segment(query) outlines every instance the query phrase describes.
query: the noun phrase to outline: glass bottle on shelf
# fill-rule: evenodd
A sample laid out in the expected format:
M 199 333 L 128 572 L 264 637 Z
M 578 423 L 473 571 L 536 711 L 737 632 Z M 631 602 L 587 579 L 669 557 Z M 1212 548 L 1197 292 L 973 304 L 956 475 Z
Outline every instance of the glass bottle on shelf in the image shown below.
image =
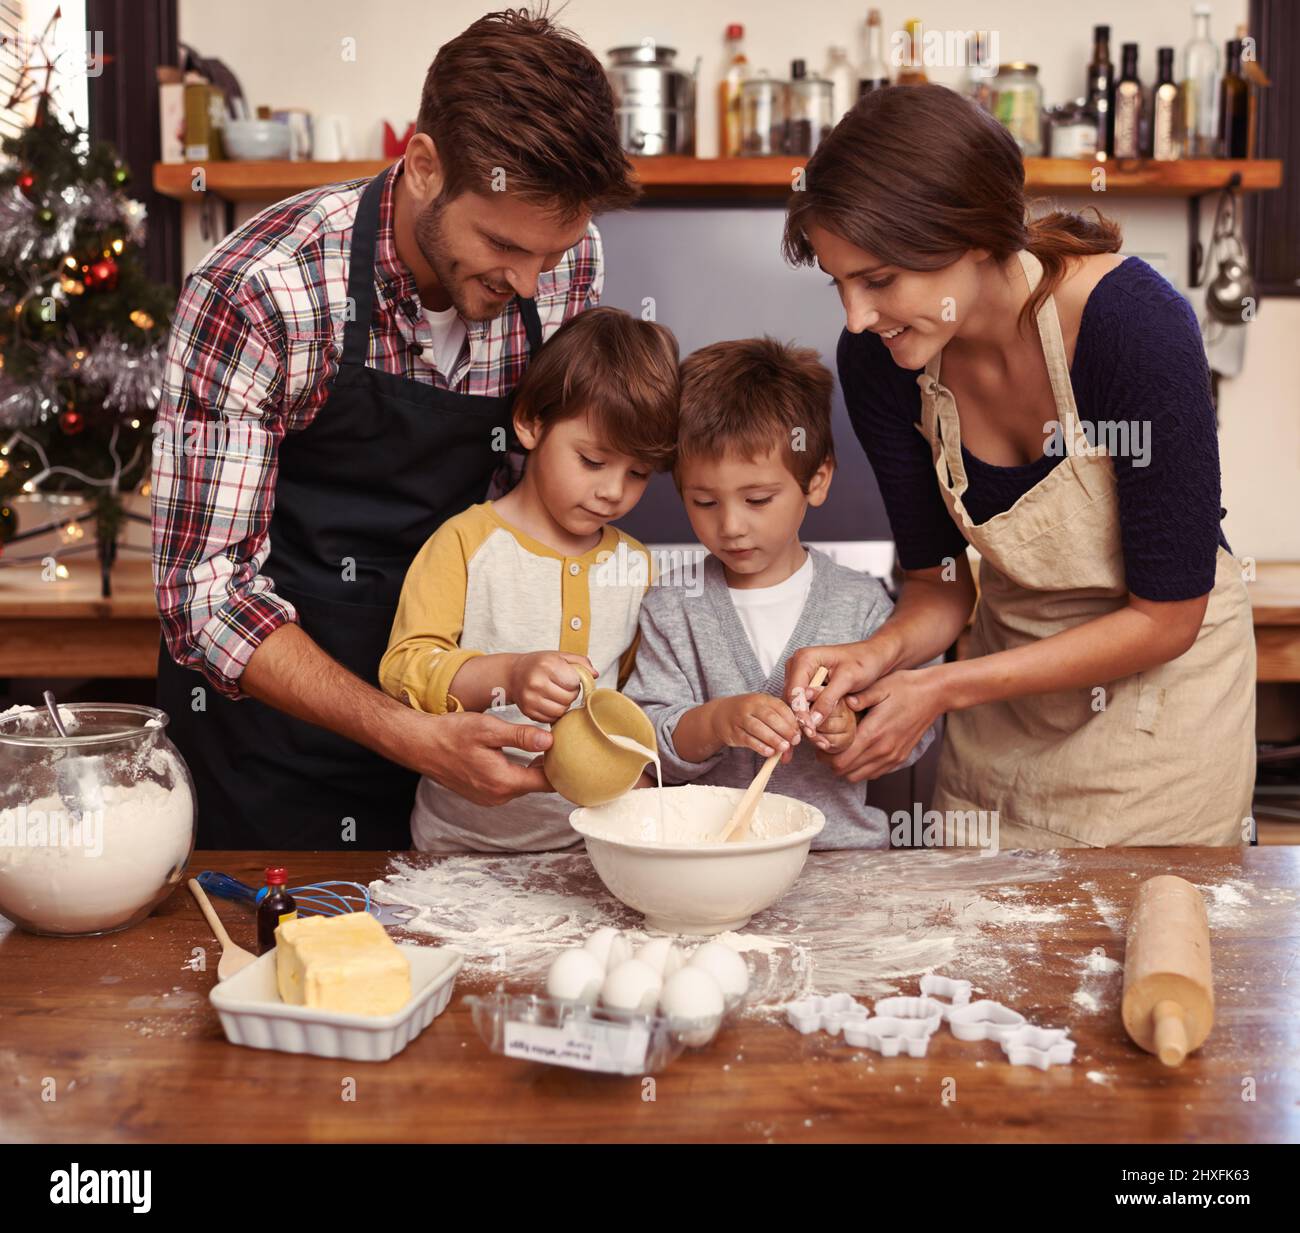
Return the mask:
M 1112 152 L 1114 137 L 1114 66 L 1111 60 L 1109 47 L 1110 29 L 1109 25 L 1096 25 L 1094 29 L 1094 44 L 1092 58 L 1087 68 L 1087 106 L 1097 114 L 1098 124 L 1095 147 L 1096 153 L 1106 157 Z
M 1142 152 L 1141 136 L 1143 127 L 1144 95 L 1138 75 L 1138 44 L 1125 42 L 1122 49 L 1122 69 L 1115 88 L 1114 126 L 1114 155 L 1118 158 L 1139 158 Z
M 1190 158 L 1206 158 L 1218 156 L 1219 130 L 1218 116 L 1220 89 L 1219 59 L 1217 49 L 1210 36 L 1211 5 L 1199 2 L 1193 8 L 1194 36 L 1185 49 L 1184 74 L 1181 88 L 1183 101 L 1184 155 Z
M 742 142 L 741 153 L 746 156 L 771 156 L 786 153 L 789 83 L 770 78 L 766 70 L 760 70 L 756 75 L 746 78 L 741 87 Z
M 859 74 L 858 93 L 859 97 L 873 89 L 879 88 L 890 84 L 889 69 L 883 55 L 883 25 L 880 11 L 876 8 L 870 8 L 864 28 L 864 56 Z
M 901 85 L 926 83 L 928 79 L 924 66 L 922 21 L 913 17 L 905 22 L 906 37 L 905 41 L 900 40 L 902 48 L 906 56 L 895 78 L 895 83 Z
M 744 28 L 740 23 L 732 23 L 725 28 L 727 51 L 718 89 L 718 110 L 719 130 L 718 153 L 720 157 L 735 157 L 741 153 L 741 84 L 747 75 L 748 63 L 743 47 Z
M 1158 161 L 1172 161 L 1180 158 L 1182 141 L 1181 126 L 1182 119 L 1179 104 L 1178 88 L 1173 79 L 1174 48 L 1161 46 L 1157 51 L 1158 67 L 1156 85 L 1152 95 L 1151 140 L 1151 156 Z
M 1220 98 L 1220 157 L 1240 159 L 1248 157 L 1249 105 L 1249 92 L 1241 67 L 1243 45 L 1241 40 L 1234 39 L 1227 42 L 1227 67 L 1223 77 Z
M 858 97 L 858 82 L 857 71 L 848 59 L 847 49 L 839 44 L 829 48 L 827 63 L 821 77 L 831 83 L 833 122 L 837 123 L 847 111 L 851 109 Z
M 992 78 L 996 68 L 990 62 L 988 31 L 971 31 L 967 37 L 967 61 L 965 93 L 986 110 L 992 110 Z

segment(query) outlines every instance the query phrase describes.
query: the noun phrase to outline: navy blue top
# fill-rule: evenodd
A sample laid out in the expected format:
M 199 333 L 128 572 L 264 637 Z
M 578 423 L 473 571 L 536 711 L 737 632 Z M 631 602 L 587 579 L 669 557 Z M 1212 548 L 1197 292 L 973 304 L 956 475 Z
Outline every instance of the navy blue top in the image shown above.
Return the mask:
M 1195 313 L 1186 299 L 1149 264 L 1130 256 L 1098 282 L 1084 306 L 1070 375 L 1078 412 L 1091 441 L 1097 439 L 1093 425 L 1115 424 L 1113 441 L 1143 441 L 1146 456 L 1130 451 L 1113 456 L 1127 589 L 1148 600 L 1173 601 L 1200 597 L 1214 588 L 1217 546 L 1224 545 L 1217 432 L 1207 362 Z M 913 425 L 921 420 L 918 372 L 898 368 L 878 335 L 842 332 L 836 359 L 850 419 L 877 478 L 904 570 L 931 568 L 964 551 L 967 543 L 942 502 L 929 444 Z M 977 526 L 1009 508 L 1063 460 L 1059 451 L 1020 466 L 994 466 L 973 456 L 962 446 L 969 484 L 963 503 Z M 1125 438 L 1118 424 L 1142 422 L 1145 438 Z

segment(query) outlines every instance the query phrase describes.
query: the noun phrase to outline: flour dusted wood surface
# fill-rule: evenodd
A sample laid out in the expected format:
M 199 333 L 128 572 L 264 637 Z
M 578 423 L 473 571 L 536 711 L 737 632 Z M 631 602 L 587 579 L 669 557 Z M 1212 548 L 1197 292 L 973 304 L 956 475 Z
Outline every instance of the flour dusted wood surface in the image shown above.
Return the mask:
M 289 1141 L 1295 1141 L 1300 1138 L 1300 957 L 1300 850 L 1155 849 L 982 855 L 946 853 L 815 853 L 791 895 L 747 928 L 758 1003 L 703 1050 L 689 1051 L 657 1077 L 651 1102 L 640 1078 L 611 1078 L 523 1063 L 490 1054 L 477 1038 L 462 997 L 496 984 L 535 989 L 531 966 L 571 928 L 562 911 L 540 921 L 529 952 L 525 927 L 510 944 L 466 918 L 450 926 L 463 946 L 477 933 L 488 941 L 462 975 L 448 1012 L 393 1061 L 370 1065 L 249 1050 L 228 1045 L 207 999 L 218 957 L 212 933 L 183 886 L 147 921 L 126 933 L 85 940 L 35 938 L 0 925 L 0 1138 L 4 1141 L 257 1141 L 271 1124 Z M 1043 1026 L 1068 1026 L 1078 1046 L 1074 1065 L 1045 1071 L 1009 1066 L 995 1043 L 959 1043 L 941 1028 L 924 1059 L 884 1058 L 821 1035 L 801 1037 L 783 1024 L 776 1005 L 811 962 L 810 986 L 825 992 L 853 983 L 867 1002 L 891 989 L 914 994 L 921 969 L 974 979 L 980 995 L 1005 1001 Z M 1206 897 L 1214 949 L 1216 1026 L 1200 1050 L 1172 1071 L 1128 1041 L 1119 1014 L 1126 914 L 1139 882 L 1160 873 L 1178 874 Z M 568 903 L 578 933 L 622 917 L 578 854 L 479 861 L 502 895 Z M 295 883 L 340 876 L 366 882 L 397 870 L 387 853 L 285 853 Z M 216 868 L 250 881 L 279 853 L 196 853 L 189 872 Z M 255 940 L 253 915 L 225 901 L 216 908 L 239 944 Z M 917 945 L 870 946 L 870 935 L 913 938 Z M 207 948 L 207 971 L 186 967 L 196 947 Z M 410 868 L 428 869 L 433 858 L 411 857 Z M 342 1099 L 348 1079 L 356 1080 L 356 1100 Z M 425 931 L 404 940 L 435 941 Z

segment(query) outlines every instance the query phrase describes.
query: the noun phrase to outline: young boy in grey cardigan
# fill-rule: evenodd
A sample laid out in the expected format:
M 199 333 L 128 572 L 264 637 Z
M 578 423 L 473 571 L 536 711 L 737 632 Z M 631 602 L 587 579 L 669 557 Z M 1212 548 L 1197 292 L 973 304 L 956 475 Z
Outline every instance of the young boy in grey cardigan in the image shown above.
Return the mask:
M 711 554 L 704 562 L 702 593 L 691 593 L 680 575 L 661 578 L 642 603 L 636 668 L 624 688 L 654 722 L 665 784 L 691 782 L 744 788 L 774 751 L 783 753 L 767 789 L 811 803 L 827 817 L 814 848 L 888 847 L 886 814 L 867 803 L 867 783 L 850 784 L 817 759 L 817 753 L 837 754 L 851 742 L 858 717 L 843 704 L 812 731 L 783 700 L 785 661 L 799 647 L 860 641 L 875 631 L 890 615 L 893 605 L 877 579 L 835 564 L 826 554 L 804 547 L 798 536 L 808 507 L 825 502 L 834 468 L 831 410 L 832 377 L 813 350 L 788 347 L 768 338 L 720 342 L 692 354 L 682 365 L 682 397 L 675 478 L 696 535 Z M 930 729 L 904 765 L 914 762 L 934 740 Z

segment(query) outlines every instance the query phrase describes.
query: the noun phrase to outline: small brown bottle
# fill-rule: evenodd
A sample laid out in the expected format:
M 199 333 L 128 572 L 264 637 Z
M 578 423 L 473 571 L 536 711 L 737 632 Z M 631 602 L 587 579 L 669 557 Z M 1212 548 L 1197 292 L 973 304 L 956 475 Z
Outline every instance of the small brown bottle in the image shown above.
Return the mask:
M 265 874 L 267 890 L 259 904 L 257 914 L 258 936 L 258 954 L 264 954 L 276 946 L 275 931 L 282 921 L 295 919 L 297 915 L 295 900 L 287 893 L 287 871 L 283 866 L 266 867 Z

